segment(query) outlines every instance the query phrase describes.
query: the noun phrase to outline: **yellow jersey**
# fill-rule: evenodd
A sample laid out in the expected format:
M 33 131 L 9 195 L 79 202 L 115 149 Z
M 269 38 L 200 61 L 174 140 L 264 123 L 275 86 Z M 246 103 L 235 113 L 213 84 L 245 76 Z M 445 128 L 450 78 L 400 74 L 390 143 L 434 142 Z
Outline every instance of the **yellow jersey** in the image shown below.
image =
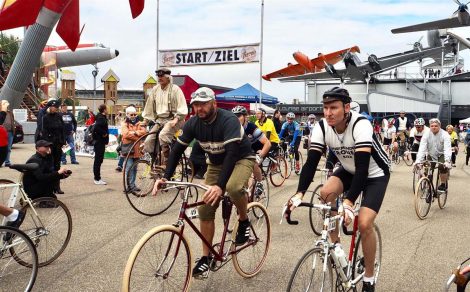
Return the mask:
M 273 121 L 271 119 L 267 118 L 265 122 L 261 126 L 258 120 L 255 122 L 256 126 L 262 130 L 262 132 L 266 134 L 267 132 L 271 132 L 269 139 L 270 141 L 271 142 L 280 144 L 280 140 L 275 128 Z

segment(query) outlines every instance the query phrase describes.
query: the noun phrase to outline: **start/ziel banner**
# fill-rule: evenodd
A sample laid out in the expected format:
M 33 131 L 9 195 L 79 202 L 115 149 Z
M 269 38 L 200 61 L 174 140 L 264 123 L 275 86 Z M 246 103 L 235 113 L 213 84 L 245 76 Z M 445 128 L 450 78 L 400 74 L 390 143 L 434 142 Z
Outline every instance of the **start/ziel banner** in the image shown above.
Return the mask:
M 250 44 L 225 47 L 192 49 L 170 50 L 159 50 L 159 66 L 164 67 L 184 66 L 205 65 L 231 64 L 238 63 L 248 63 L 259 62 L 260 44 L 255 42 L 254 44 Z

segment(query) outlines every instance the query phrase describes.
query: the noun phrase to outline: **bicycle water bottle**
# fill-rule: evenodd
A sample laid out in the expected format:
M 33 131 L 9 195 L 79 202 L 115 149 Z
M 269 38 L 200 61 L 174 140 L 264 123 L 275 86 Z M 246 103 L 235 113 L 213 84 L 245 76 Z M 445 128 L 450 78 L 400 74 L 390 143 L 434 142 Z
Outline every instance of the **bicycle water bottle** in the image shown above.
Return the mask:
M 347 268 L 347 261 L 345 253 L 343 249 L 342 248 L 341 244 L 337 243 L 336 242 L 334 249 L 334 251 L 340 265 L 343 270 L 346 268 Z

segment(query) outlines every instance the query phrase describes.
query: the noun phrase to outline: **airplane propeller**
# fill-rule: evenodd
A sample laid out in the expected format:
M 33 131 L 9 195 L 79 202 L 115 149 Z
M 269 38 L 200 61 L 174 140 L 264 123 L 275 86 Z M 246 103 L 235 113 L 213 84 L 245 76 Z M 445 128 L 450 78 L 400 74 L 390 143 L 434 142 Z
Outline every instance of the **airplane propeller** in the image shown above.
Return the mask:
M 421 36 L 416 42 L 412 43 L 408 43 L 407 45 L 410 45 L 414 47 L 412 48 L 420 52 L 422 51 L 423 47 L 421 43 L 422 40 L 424 36 Z
M 453 14 L 453 16 L 457 15 L 457 13 L 461 12 L 465 12 L 466 10 L 467 14 L 469 12 L 468 9 L 468 5 L 470 2 L 470 1 L 465 4 L 462 3 L 458 0 L 452 0 L 459 6 L 458 8 Z

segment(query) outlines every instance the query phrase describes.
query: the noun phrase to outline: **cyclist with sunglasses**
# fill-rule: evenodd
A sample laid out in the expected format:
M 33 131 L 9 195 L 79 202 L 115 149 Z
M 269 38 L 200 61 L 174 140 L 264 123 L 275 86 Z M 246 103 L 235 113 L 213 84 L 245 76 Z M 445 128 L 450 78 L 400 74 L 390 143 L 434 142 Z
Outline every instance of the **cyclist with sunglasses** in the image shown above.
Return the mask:
M 358 219 L 359 227 L 363 242 L 363 251 L 365 263 L 365 273 L 363 279 L 363 291 L 375 291 L 374 269 L 376 240 L 376 235 L 373 227 L 375 219 L 380 209 L 387 187 L 390 175 L 390 162 L 373 132 L 371 123 L 364 117 L 358 113 L 351 111 L 350 107 L 351 97 L 346 89 L 335 87 L 323 94 L 323 110 L 325 118 L 319 121 L 315 126 L 311 135 L 311 144 L 306 162 L 302 169 L 296 194 L 286 204 L 286 210 L 292 210 L 299 205 L 304 195 L 312 181 L 322 154 L 326 147 L 330 149 L 342 164 L 325 183 L 321 190 L 321 197 L 328 202 L 334 202 L 338 194 L 347 191 L 343 204 L 345 209 L 345 221 L 348 225 L 354 217 L 352 210 L 354 203 L 362 191 L 363 195 Z M 331 241 L 339 242 L 338 231 L 331 233 Z
M 175 133 L 181 128 L 188 113 L 188 109 L 185 97 L 179 86 L 173 83 L 170 69 L 163 68 L 156 71 L 159 84 L 152 88 L 142 113 L 142 117 L 146 123 L 150 121 L 160 123 L 163 127 L 158 138 L 161 146 L 162 154 L 162 165 L 166 166 L 171 144 Z M 155 141 L 157 137 L 154 135 L 149 135 L 145 142 L 145 150 L 150 153 L 153 153 L 155 146 Z M 155 133 L 159 127 L 153 127 L 150 133 Z
M 272 120 L 267 118 L 266 112 L 264 109 L 260 108 L 256 110 L 256 119 L 257 119 L 255 123 L 257 127 L 261 129 L 271 143 L 271 149 L 269 150 L 276 152 L 277 154 L 278 145 L 280 142 L 280 140 L 275 128 L 274 124 Z
M 414 161 L 416 161 L 416 155 L 419 149 L 420 142 L 424 134 L 426 134 L 429 130 L 429 129 L 425 124 L 425 120 L 422 118 L 417 118 L 414 122 L 414 126 L 410 132 L 410 143 L 412 144 L 411 149 L 412 153 L 411 153 L 413 162 Z
M 302 135 L 302 131 L 299 124 L 295 119 L 295 113 L 289 112 L 286 116 L 287 120 L 282 126 L 279 136 L 282 139 L 284 139 L 284 135 L 286 135 L 285 140 L 290 146 L 294 153 L 295 161 L 295 171 L 297 174 L 300 170 L 299 155 L 298 150 L 300 143 Z M 285 143 L 283 145 L 284 151 L 287 151 Z

